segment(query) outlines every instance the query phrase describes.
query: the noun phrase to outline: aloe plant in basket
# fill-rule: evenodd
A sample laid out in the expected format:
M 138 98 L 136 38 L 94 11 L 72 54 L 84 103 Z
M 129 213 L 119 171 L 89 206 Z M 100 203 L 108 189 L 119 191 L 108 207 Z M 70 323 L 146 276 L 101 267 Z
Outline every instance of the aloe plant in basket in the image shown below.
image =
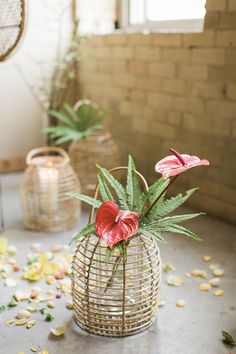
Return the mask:
M 88 99 L 84 99 L 78 101 L 73 107 L 66 103 L 64 106 L 64 113 L 52 110 L 49 111 L 49 114 L 57 119 L 61 124 L 56 126 L 51 126 L 45 129 L 44 132 L 49 134 L 56 144 L 62 144 L 66 142 L 71 141 L 68 149 L 68 153 L 71 160 L 72 165 L 80 180 L 82 192 L 90 194 L 93 191 L 96 184 L 96 168 L 95 163 L 99 163 L 103 165 L 107 168 L 111 168 L 119 163 L 119 154 L 117 145 L 115 144 L 109 131 L 104 128 L 104 122 L 106 115 L 100 106 Z
M 179 153 L 171 148 L 173 155 L 163 159 L 156 164 L 155 170 L 163 175 L 155 183 L 148 187 L 144 177 L 136 171 L 133 159 L 129 155 L 126 189 L 113 175 L 116 169 L 110 171 L 98 165 L 98 186 L 94 198 L 81 194 L 70 194 L 74 197 L 86 202 L 92 206 L 92 210 L 88 224 L 72 239 L 77 241 L 77 247 L 74 255 L 72 276 L 74 309 L 75 319 L 80 326 L 91 333 L 110 336 L 125 336 L 142 331 L 153 323 L 157 307 L 160 284 L 160 255 L 157 242 L 166 243 L 163 235 L 169 232 L 181 234 L 194 240 L 200 240 L 199 236 L 180 224 L 203 214 L 198 213 L 179 215 L 168 215 L 180 206 L 195 192 L 197 188 L 190 189 L 185 195 L 180 194 L 174 197 L 166 198 L 166 192 L 179 174 L 195 166 L 209 165 L 208 160 L 201 160 L 197 157 Z M 94 220 L 94 209 L 98 209 Z M 141 187 L 140 180 L 144 186 L 144 191 Z M 100 199 L 97 199 L 99 189 Z

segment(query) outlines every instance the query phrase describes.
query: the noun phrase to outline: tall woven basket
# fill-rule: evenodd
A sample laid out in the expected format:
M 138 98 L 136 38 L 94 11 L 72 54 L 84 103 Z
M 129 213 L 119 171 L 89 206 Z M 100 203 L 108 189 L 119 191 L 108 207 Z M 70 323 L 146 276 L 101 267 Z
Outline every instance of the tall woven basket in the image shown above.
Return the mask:
M 20 186 L 20 191 L 24 222 L 27 228 L 35 230 L 62 231 L 71 228 L 77 222 L 80 215 L 80 201 L 72 199 L 66 194 L 69 192 L 80 192 L 80 185 L 77 177 L 71 166 L 69 158 L 67 154 L 62 148 L 56 147 L 43 147 L 32 150 L 28 155 L 26 159 L 27 167 L 21 179 Z
M 120 164 L 120 157 L 118 148 L 112 137 L 110 132 L 106 130 L 98 130 L 92 132 L 88 137 L 84 138 L 79 141 L 75 141 L 71 143 L 68 150 L 68 154 L 70 158 L 73 167 L 80 180 L 82 193 L 92 195 L 96 185 L 97 177 L 97 172 L 96 163 L 108 169 L 109 169 Z M 84 100 L 79 100 L 74 106 L 75 110 L 79 108 L 81 104 L 83 104 Z
M 156 241 L 143 235 L 131 238 L 127 249 L 127 253 L 126 257 L 118 254 L 113 254 L 107 264 L 105 261 L 106 245 L 102 240 L 95 235 L 91 235 L 78 242 L 76 250 L 74 255 L 72 269 L 72 292 L 74 307 L 74 314 L 75 320 L 81 328 L 91 333 L 98 335 L 114 337 L 123 337 L 138 333 L 146 329 L 154 322 L 158 304 L 160 281 L 160 255 L 158 246 Z M 94 209 L 92 209 L 89 222 L 93 222 L 94 216 Z M 143 181 L 145 188 L 148 188 L 144 177 L 137 172 Z M 122 167 L 110 170 L 110 172 L 126 168 Z M 98 186 L 94 195 L 97 197 L 98 191 Z

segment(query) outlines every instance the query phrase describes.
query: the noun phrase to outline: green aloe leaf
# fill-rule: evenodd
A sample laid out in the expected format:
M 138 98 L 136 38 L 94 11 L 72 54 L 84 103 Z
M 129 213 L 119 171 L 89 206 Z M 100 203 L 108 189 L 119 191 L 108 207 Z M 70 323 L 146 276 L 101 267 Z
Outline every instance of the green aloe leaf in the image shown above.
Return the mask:
M 48 113 L 52 116 L 56 118 L 72 129 L 76 129 L 76 125 L 65 115 L 63 113 L 52 110 L 49 110 Z
M 114 190 L 120 203 L 121 207 L 122 207 L 126 210 L 130 210 L 129 209 L 126 198 L 126 194 L 125 190 L 119 181 L 113 177 L 113 176 L 108 170 L 97 165 L 98 168 L 101 174 L 108 182 Z
M 96 199 L 92 197 L 77 193 L 72 193 L 73 192 L 69 193 L 66 193 L 66 195 L 76 199 L 78 199 L 96 208 L 98 208 L 100 207 L 102 203 L 101 201 Z

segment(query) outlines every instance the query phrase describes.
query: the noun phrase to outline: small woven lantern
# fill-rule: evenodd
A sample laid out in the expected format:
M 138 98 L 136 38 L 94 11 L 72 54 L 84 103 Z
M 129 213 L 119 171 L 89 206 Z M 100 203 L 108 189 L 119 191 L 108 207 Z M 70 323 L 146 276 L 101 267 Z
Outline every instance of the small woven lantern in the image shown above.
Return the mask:
M 78 241 L 77 247 L 74 256 L 72 267 L 72 290 L 74 313 L 75 319 L 78 325 L 83 329 L 91 333 L 99 335 L 115 337 L 122 337 L 138 333 L 146 329 L 155 321 L 155 317 L 158 306 L 160 283 L 160 254 L 156 240 L 142 235 L 131 239 L 127 248 L 127 252 L 126 256 L 113 254 L 107 263 L 105 259 L 107 245 L 99 238 L 95 235 L 90 235 L 83 239 Z M 89 223 L 92 223 L 94 218 L 94 208 L 92 210 Z M 147 184 L 143 176 L 138 173 L 147 189 Z M 116 168 L 110 171 L 125 169 L 123 168 Z M 94 196 L 97 197 L 98 191 L 98 187 Z
M 67 154 L 62 148 L 56 147 L 43 147 L 32 150 L 28 155 L 26 159 L 27 167 L 22 177 L 20 184 L 20 190 L 22 206 L 23 210 L 24 222 L 27 228 L 35 230 L 62 231 L 71 228 L 77 222 L 80 215 L 80 202 L 67 196 L 67 192 L 80 192 L 80 185 L 77 177 L 71 166 L 69 158 Z

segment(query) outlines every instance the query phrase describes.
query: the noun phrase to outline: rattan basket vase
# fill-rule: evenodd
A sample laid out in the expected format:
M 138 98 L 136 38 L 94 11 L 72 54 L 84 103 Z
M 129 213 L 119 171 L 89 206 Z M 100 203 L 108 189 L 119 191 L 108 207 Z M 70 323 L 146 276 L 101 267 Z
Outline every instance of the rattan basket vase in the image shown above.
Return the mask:
M 72 199 L 65 193 L 72 192 L 80 192 L 80 186 L 79 181 L 74 171 L 71 166 L 69 158 L 66 152 L 62 149 L 58 147 L 43 147 L 32 150 L 28 155 L 26 159 L 27 167 L 21 179 L 20 186 L 20 191 L 23 214 L 24 222 L 27 228 L 35 230 L 60 231 L 66 230 L 74 226 L 80 215 L 80 201 Z
M 112 168 L 120 164 L 120 156 L 118 148 L 112 137 L 110 132 L 107 130 L 97 130 L 92 132 L 89 136 L 78 141 L 73 141 L 70 145 L 68 149 L 68 154 L 70 158 L 73 167 L 81 183 L 81 190 L 83 194 L 92 195 L 96 185 L 97 177 L 97 172 L 96 163 L 108 169 Z M 74 105 L 74 109 L 78 109 L 84 102 L 86 100 L 80 100 Z M 96 106 L 95 102 L 92 104 Z
M 98 335 L 117 337 L 122 337 L 138 333 L 146 329 L 154 322 L 158 305 L 161 266 L 159 249 L 156 241 L 143 235 L 131 238 L 127 249 L 127 253 L 126 257 L 116 254 L 112 255 L 108 263 L 105 262 L 106 244 L 99 238 L 95 235 L 91 235 L 79 241 L 74 255 L 72 267 L 72 292 L 74 307 L 74 314 L 75 320 L 81 328 L 91 333 Z M 89 222 L 93 222 L 94 216 L 94 211 L 92 208 Z M 142 178 L 147 188 L 146 180 L 139 174 Z M 115 273 L 114 270 L 118 263 L 119 265 Z M 96 197 L 98 193 L 98 187 L 94 196 Z M 110 171 L 118 170 L 121 168 L 117 168 Z

